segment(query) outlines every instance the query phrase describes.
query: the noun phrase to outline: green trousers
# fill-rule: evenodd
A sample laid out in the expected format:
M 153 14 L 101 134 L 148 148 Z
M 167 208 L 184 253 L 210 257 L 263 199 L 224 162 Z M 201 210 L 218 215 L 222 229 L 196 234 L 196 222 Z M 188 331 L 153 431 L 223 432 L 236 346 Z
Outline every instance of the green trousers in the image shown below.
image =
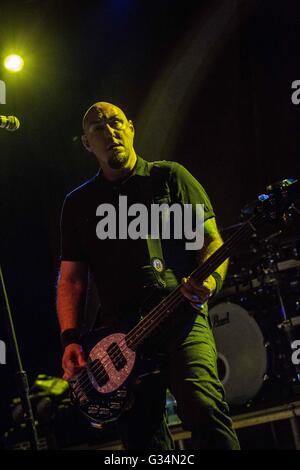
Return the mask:
M 166 388 L 170 389 L 177 402 L 177 413 L 181 420 L 184 429 L 191 431 L 193 450 L 207 449 L 236 450 L 240 448 L 229 414 L 228 406 L 225 401 L 223 388 L 217 374 L 217 354 L 208 313 L 198 313 L 191 307 L 185 307 L 163 328 L 168 334 L 168 340 L 165 334 L 157 337 L 164 355 L 160 373 L 145 376 L 135 390 L 133 406 L 119 417 L 117 426 L 125 449 L 142 449 L 171 450 L 175 448 L 173 440 L 166 421 L 165 405 L 166 397 Z

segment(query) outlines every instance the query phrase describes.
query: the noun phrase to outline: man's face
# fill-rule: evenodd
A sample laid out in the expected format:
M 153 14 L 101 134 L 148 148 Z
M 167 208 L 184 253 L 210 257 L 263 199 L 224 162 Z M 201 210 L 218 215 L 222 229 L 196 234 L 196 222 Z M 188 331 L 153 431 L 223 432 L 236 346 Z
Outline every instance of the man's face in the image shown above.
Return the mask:
M 130 157 L 134 151 L 133 146 L 134 128 L 132 122 L 128 121 L 122 110 L 112 104 L 101 102 L 94 105 L 89 109 L 84 118 L 83 124 L 84 132 L 82 139 L 84 146 L 91 152 L 95 154 L 99 163 L 103 167 L 108 166 L 113 169 L 125 168 Z

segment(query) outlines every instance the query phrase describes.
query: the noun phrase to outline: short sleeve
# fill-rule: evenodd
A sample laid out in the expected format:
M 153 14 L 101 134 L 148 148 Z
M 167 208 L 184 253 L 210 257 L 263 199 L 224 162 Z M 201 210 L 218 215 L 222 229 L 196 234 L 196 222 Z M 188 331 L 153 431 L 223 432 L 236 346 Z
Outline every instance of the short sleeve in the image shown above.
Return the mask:
M 77 219 L 78 207 L 76 210 L 76 205 L 70 196 L 67 196 L 64 201 L 61 213 L 60 225 L 61 243 L 61 255 L 60 257 L 61 261 L 75 261 L 86 262 L 86 256 L 83 250 L 78 229 L 78 224 Z
M 197 204 L 202 204 L 204 207 L 204 221 L 215 216 L 213 208 L 209 198 L 205 190 L 202 185 L 198 182 L 186 168 L 178 163 L 174 162 L 171 177 L 172 179 L 173 191 L 175 191 L 175 199 L 182 204 L 191 204 L 194 206 Z

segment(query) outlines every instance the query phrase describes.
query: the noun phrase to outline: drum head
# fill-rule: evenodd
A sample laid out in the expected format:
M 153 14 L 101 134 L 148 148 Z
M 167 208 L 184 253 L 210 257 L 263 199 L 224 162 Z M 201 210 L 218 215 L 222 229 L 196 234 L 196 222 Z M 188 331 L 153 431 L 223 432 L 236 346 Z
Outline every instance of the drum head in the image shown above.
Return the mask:
M 209 313 L 211 320 L 218 353 L 218 368 L 220 379 L 225 389 L 227 402 L 232 405 L 241 405 L 246 403 L 256 395 L 262 386 L 267 367 L 267 354 L 262 333 L 256 321 L 250 316 L 246 310 L 239 305 L 229 302 L 225 302 L 216 305 L 210 309 Z

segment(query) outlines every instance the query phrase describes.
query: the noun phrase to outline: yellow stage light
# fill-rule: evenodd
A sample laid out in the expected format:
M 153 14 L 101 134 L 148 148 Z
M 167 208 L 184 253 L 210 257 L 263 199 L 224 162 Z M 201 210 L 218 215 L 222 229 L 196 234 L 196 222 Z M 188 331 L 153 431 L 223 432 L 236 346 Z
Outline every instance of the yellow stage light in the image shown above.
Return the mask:
M 21 56 L 13 54 L 8 56 L 7 56 L 4 61 L 4 65 L 6 69 L 12 72 L 18 72 L 22 70 L 24 63 L 24 61 Z

